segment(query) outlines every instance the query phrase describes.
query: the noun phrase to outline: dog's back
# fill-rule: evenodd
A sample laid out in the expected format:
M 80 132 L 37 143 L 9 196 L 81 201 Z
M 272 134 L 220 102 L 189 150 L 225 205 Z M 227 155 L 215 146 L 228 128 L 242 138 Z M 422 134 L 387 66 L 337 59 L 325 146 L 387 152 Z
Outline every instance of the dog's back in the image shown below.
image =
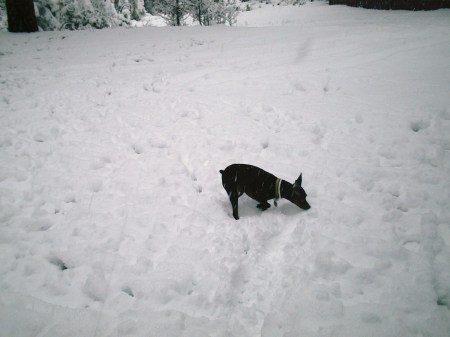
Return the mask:
M 258 167 L 252 165 L 244 164 L 232 164 L 224 170 L 219 170 L 222 175 L 222 182 L 224 187 L 228 192 L 228 188 L 226 186 L 230 186 L 236 185 L 241 187 L 242 192 L 245 192 L 245 189 L 249 188 L 255 190 L 259 187 L 268 184 L 274 183 L 277 178 L 272 174 Z

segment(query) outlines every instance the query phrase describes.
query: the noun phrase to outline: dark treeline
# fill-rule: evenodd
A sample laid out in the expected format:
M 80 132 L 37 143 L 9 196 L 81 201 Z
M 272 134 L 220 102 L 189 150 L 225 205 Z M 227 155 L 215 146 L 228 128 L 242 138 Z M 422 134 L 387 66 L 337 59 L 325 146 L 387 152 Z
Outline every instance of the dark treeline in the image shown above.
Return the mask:
M 341 4 L 350 6 L 355 7 L 361 7 L 371 9 L 379 9 L 406 10 L 434 10 L 442 8 L 450 8 L 450 0 L 329 0 L 329 5 L 336 5 Z

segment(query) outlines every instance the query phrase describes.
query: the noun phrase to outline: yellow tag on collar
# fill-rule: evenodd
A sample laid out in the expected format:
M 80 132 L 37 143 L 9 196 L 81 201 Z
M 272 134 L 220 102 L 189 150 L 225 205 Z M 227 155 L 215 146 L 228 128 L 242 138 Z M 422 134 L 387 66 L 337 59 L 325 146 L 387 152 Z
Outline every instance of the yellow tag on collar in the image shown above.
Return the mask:
M 277 208 L 277 203 L 280 198 L 281 200 L 281 179 L 277 178 L 276 182 L 275 183 L 275 195 L 274 204 Z

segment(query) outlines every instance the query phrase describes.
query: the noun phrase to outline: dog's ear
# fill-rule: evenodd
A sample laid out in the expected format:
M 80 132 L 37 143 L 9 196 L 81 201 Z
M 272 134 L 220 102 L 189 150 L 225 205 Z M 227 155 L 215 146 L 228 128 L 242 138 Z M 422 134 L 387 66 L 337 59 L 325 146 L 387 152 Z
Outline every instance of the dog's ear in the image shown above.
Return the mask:
M 295 187 L 301 187 L 302 181 L 302 173 L 301 173 L 298 179 L 295 181 L 294 186 Z

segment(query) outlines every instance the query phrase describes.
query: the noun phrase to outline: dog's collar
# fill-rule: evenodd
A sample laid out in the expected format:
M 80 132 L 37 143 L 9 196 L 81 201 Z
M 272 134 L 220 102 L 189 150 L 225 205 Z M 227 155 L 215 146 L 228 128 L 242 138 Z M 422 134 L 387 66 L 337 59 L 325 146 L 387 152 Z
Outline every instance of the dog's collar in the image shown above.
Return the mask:
M 274 204 L 277 208 L 277 203 L 280 198 L 281 200 L 281 181 L 283 181 L 279 178 L 277 178 L 275 184 L 275 195 Z

